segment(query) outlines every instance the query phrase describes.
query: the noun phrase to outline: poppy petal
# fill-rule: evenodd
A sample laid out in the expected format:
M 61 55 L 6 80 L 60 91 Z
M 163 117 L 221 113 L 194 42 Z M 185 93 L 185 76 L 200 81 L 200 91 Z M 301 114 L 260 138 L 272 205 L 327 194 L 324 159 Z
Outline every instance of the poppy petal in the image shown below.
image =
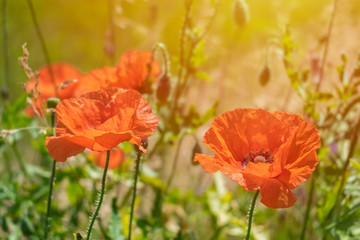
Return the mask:
M 295 203 L 297 199 L 290 189 L 288 188 L 283 184 L 279 181 L 275 179 L 267 179 L 264 183 L 260 188 L 260 193 L 262 197 L 261 202 L 266 206 L 272 208 L 286 208 L 290 207 Z
M 151 70 L 150 77 L 156 78 L 160 73 L 160 67 L 157 61 L 153 57 L 152 53 L 148 51 L 142 52 L 138 52 L 133 50 L 127 52 L 122 55 L 117 66 L 117 75 L 119 79 L 117 83 L 112 87 L 118 87 L 128 89 L 139 89 L 142 85 L 146 78 L 148 74 L 148 63 L 152 62 L 151 66 Z
M 85 147 L 81 145 L 79 145 L 73 142 L 81 141 L 80 142 L 84 143 L 84 139 L 86 142 L 86 139 L 78 137 L 69 136 L 65 136 L 57 137 L 51 136 L 53 137 L 47 137 L 45 141 L 45 144 L 49 152 L 49 155 L 55 159 L 56 161 L 63 162 L 69 157 L 74 156 L 84 151 Z
M 116 67 L 104 67 L 100 69 L 95 69 L 84 75 L 80 78 L 79 82 L 79 86 L 76 91 L 76 96 L 80 96 L 85 93 L 92 91 L 94 91 L 111 86 L 112 84 L 118 80 L 117 77 L 116 73 L 117 69 Z
M 318 162 L 316 151 L 314 151 L 310 153 L 305 157 L 300 160 L 302 161 L 297 161 L 290 166 L 292 167 L 288 167 L 284 169 L 283 169 L 282 173 L 276 178 L 280 181 L 288 187 L 288 188 L 293 189 L 299 185 L 303 182 L 309 179 L 312 173 L 315 169 Z
M 194 162 L 200 162 L 201 166 L 205 169 L 204 170 L 210 173 L 213 173 L 218 171 L 219 170 L 219 166 L 215 158 L 207 155 L 201 154 L 196 153 L 195 155 Z
M 106 149 L 110 149 L 115 147 L 121 142 L 128 141 L 134 144 L 138 145 L 139 149 L 141 146 L 141 138 L 137 137 L 133 133 L 129 131 L 130 132 L 119 133 L 113 132 L 109 132 L 99 136 L 95 137 L 95 142 L 97 143 L 94 147 L 93 151 L 102 151 L 101 149 L 105 148 Z
M 302 161 L 301 159 L 320 147 L 321 143 L 317 128 L 311 124 L 304 120 L 299 116 L 295 114 L 284 113 L 280 112 L 273 112 L 272 114 L 288 126 L 293 128 L 293 138 L 289 140 L 284 148 L 288 153 L 282 157 L 286 157 L 285 165 L 289 165 L 289 169 L 293 163 L 297 161 Z
M 114 169 L 118 167 L 124 162 L 125 158 L 125 154 L 122 150 L 121 148 L 117 147 L 110 151 L 110 157 L 108 167 L 110 169 Z M 100 167 L 104 168 L 106 164 L 107 152 L 91 152 L 87 155 L 92 158 L 93 158 L 94 162 Z
M 268 179 L 257 175 L 255 175 L 251 173 L 245 173 L 243 172 L 241 173 L 243 181 L 237 181 L 236 179 L 232 178 L 234 180 L 238 182 L 245 190 L 250 191 L 256 190 L 260 188 L 264 183 Z

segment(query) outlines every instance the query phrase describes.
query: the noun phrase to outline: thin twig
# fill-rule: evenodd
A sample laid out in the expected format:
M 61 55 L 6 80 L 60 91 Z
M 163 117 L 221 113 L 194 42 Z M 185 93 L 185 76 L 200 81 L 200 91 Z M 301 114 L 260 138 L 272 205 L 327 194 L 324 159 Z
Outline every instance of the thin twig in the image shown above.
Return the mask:
M 2 23 L 3 43 L 3 47 L 4 67 L 4 71 L 5 87 L 6 85 L 7 91 L 10 87 L 10 78 L 9 59 L 8 39 L 7 20 L 7 0 L 3 0 L 2 13 Z
M 31 15 L 37 34 L 39 38 L 40 42 L 43 52 L 47 65 L 50 75 L 53 86 L 57 97 L 58 97 L 58 89 L 57 89 L 54 75 L 53 70 L 51 65 L 51 61 L 47 49 L 44 38 L 42 33 L 37 19 L 36 16 L 35 10 L 31 0 L 27 0 L 29 7 Z
M 326 37 L 324 50 L 320 67 L 320 73 L 319 80 L 316 86 L 316 91 L 319 91 L 321 85 L 323 80 L 324 73 L 324 69 L 326 62 L 329 48 L 330 38 L 331 40 L 331 35 L 334 23 L 335 16 L 337 11 L 338 0 L 334 0 L 333 11 L 330 20 Z
M 170 173 L 169 178 L 166 185 L 165 194 L 166 194 L 172 183 L 173 178 L 174 176 L 178 161 L 179 157 L 179 155 L 183 138 L 183 136 L 180 136 L 180 138 L 175 152 L 175 156 L 173 161 L 172 168 Z

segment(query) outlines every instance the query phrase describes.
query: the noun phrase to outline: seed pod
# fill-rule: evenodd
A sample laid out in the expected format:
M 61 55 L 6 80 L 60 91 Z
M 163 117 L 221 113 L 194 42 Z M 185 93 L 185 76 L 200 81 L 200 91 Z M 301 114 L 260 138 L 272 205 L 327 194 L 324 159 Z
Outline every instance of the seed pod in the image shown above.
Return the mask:
M 48 97 L 47 104 L 47 108 L 50 109 L 50 108 L 55 109 L 58 104 L 59 102 L 60 104 L 60 99 L 55 97 L 50 97 L 49 99 Z
M 268 65 L 265 65 L 260 74 L 259 79 L 261 85 L 264 86 L 269 82 L 270 78 L 270 67 L 269 69 Z
M 165 74 L 160 78 L 156 92 L 156 96 L 160 103 L 165 103 L 170 93 L 170 88 L 171 88 L 168 75 Z
M 245 0 L 235 0 L 234 13 L 234 17 L 236 24 L 238 24 L 239 27 L 244 27 L 248 22 L 250 17 L 249 10 L 247 3 L 246 4 Z

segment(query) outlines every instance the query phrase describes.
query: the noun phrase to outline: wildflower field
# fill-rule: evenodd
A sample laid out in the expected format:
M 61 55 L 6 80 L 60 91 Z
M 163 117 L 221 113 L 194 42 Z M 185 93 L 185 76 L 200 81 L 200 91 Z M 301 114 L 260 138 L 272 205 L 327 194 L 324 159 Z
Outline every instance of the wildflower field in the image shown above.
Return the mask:
M 313 240 L 355 240 L 360 238 L 360 0 L 181 0 L 177 1 L 155 0 L 1 0 L 0 81 L 0 239 L 30 239 L 199 240 L 233 240 L 237 239 L 276 240 L 308 239 Z

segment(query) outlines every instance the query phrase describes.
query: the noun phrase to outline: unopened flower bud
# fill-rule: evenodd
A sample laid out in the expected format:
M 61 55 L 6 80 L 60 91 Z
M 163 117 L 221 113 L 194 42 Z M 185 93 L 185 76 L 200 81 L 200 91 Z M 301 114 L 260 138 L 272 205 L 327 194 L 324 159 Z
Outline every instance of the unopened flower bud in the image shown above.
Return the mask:
M 245 0 L 235 0 L 234 13 L 234 18 L 239 27 L 241 27 L 245 26 L 248 22 L 250 17 L 249 10 L 248 6 Z
M 9 99 L 9 91 L 7 87 L 3 87 L 2 89 L 1 87 L 1 95 L 2 99 L 7 100 Z
M 265 65 L 260 74 L 259 79 L 261 85 L 264 86 L 269 82 L 270 78 L 270 67 L 269 69 L 268 65 Z
M 197 165 L 200 163 L 198 162 L 194 162 L 195 154 L 197 153 L 201 153 L 202 151 L 200 146 L 198 142 L 196 142 L 194 146 L 192 151 L 192 155 L 191 159 L 192 165 Z
M 160 78 L 156 92 L 156 96 L 160 103 L 165 103 L 170 93 L 170 88 L 171 88 L 168 75 L 166 74 Z
M 50 109 L 50 108 L 55 109 L 58 104 L 59 102 L 60 104 L 60 99 L 55 97 L 50 97 L 49 99 L 48 97 L 47 104 L 47 108 Z

